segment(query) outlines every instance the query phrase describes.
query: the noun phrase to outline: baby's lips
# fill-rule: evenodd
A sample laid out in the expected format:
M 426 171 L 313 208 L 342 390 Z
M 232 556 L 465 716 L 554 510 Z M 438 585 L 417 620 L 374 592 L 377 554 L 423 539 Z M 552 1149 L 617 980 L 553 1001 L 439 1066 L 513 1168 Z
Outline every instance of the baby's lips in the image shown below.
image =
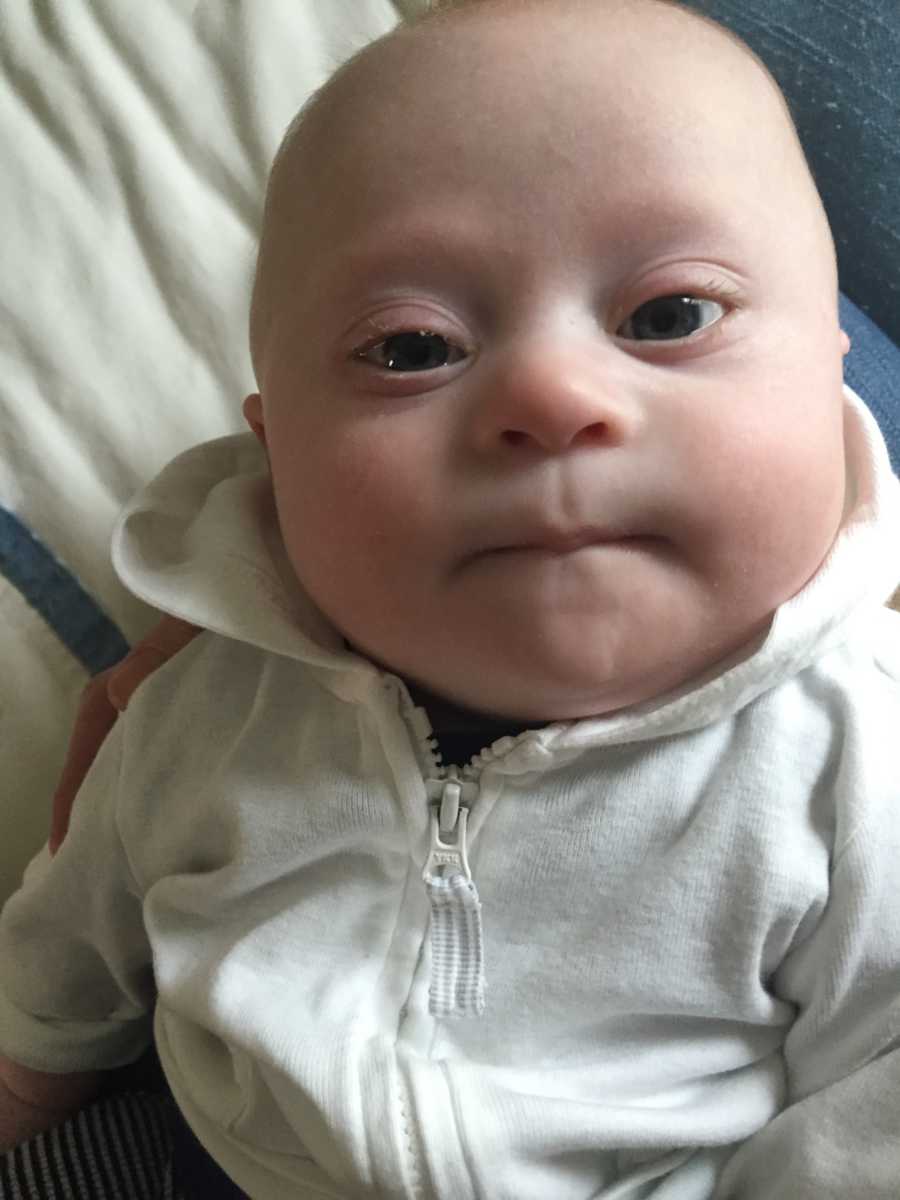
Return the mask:
M 533 549 L 544 550 L 554 553 L 569 553 L 590 545 L 614 544 L 634 539 L 637 535 L 630 533 L 623 528 L 597 524 L 573 527 L 569 529 L 544 526 L 524 527 L 498 539 L 496 543 L 485 547 L 483 553 Z

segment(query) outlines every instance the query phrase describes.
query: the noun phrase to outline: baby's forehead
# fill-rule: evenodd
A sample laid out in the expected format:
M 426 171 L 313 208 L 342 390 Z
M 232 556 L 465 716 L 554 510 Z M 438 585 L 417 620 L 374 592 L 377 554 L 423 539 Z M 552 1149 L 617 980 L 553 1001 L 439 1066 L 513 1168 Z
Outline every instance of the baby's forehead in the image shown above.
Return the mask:
M 482 0 L 391 33 L 353 57 L 320 90 L 289 129 L 273 171 L 292 158 L 304 168 L 294 176 L 305 187 L 310 179 L 325 181 L 331 166 L 339 162 L 347 179 L 354 165 L 390 172 L 409 138 L 418 137 L 423 154 L 444 143 L 450 155 L 463 113 L 467 118 L 466 140 L 502 145 L 510 125 L 539 122 L 543 106 L 558 108 L 560 93 L 573 95 L 570 125 L 600 125 L 606 109 L 619 108 L 622 134 L 651 136 L 657 119 L 691 120 L 694 139 L 713 134 L 719 124 L 740 110 L 748 135 L 770 127 L 773 149 L 785 133 L 799 145 L 785 99 L 768 70 L 737 37 L 710 20 L 662 0 L 588 0 Z M 557 135 L 562 142 L 570 129 L 560 128 Z M 422 115 L 432 120 L 423 131 Z

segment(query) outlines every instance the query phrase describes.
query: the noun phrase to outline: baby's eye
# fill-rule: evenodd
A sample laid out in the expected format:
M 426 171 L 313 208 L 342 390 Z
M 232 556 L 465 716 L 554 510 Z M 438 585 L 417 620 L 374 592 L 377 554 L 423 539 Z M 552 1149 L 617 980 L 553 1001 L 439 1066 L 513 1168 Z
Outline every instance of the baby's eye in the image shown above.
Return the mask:
M 355 357 L 387 370 L 395 372 L 416 372 L 433 370 L 457 361 L 465 356 L 464 351 L 450 343 L 441 335 L 425 330 L 393 334 L 376 343 L 356 352 Z
M 622 325 L 617 332 L 622 336 L 632 337 L 636 340 L 671 340 L 687 337 L 722 317 L 725 311 L 722 305 L 715 301 L 683 295 L 669 295 L 655 298 L 641 305 Z M 704 320 L 711 308 L 721 310 L 718 317 L 713 312 L 711 320 Z

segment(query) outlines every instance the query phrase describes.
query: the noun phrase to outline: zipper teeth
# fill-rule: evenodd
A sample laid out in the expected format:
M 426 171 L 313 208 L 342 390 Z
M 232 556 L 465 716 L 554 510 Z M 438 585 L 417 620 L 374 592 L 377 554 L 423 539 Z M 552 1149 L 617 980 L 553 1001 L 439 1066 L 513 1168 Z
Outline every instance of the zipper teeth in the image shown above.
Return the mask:
M 407 1162 L 410 1180 L 412 1200 L 426 1200 L 426 1192 L 420 1166 L 425 1152 L 420 1144 L 414 1117 L 411 1112 L 408 1100 L 408 1090 L 404 1080 L 398 1079 L 398 1087 L 400 1100 L 401 1120 L 406 1140 Z
M 412 706 L 406 711 L 415 733 L 422 761 L 421 765 L 424 778 L 429 778 L 444 781 L 452 776 L 469 781 L 478 779 L 485 766 L 494 756 L 488 747 L 476 753 L 467 764 L 461 767 L 444 763 L 438 739 L 434 733 L 426 710 L 422 707 Z
M 409 727 L 414 731 L 424 779 L 447 780 L 450 770 L 443 762 L 438 740 L 434 732 L 425 709 L 412 703 L 405 687 L 399 679 L 394 678 L 388 683 L 388 687 L 394 689 Z M 405 1141 L 406 1162 L 410 1191 L 410 1200 L 428 1200 L 428 1195 L 422 1173 L 422 1166 L 425 1160 L 425 1153 L 411 1103 L 411 1092 L 398 1062 L 396 1074 L 401 1124 Z
M 526 730 L 515 736 L 509 735 L 498 739 L 502 749 L 495 751 L 491 745 L 483 747 L 471 757 L 468 763 L 462 766 L 445 764 L 426 709 L 414 703 L 402 681 L 396 677 L 388 677 L 384 686 L 394 691 L 408 725 L 415 734 L 423 777 L 443 781 L 449 778 L 451 769 L 454 777 L 466 781 L 478 781 L 485 767 L 503 754 L 532 731 Z
M 450 778 L 477 782 L 484 768 L 495 756 L 489 748 L 482 749 L 462 768 L 444 763 L 438 741 L 425 708 L 414 704 L 402 682 L 398 678 L 395 682 L 401 708 L 411 729 L 415 732 L 423 778 L 444 784 Z M 411 1200 L 429 1200 L 426 1184 L 422 1174 L 422 1165 L 425 1161 L 425 1152 L 411 1103 L 411 1091 L 399 1073 L 397 1079 L 401 1122 L 405 1138 L 406 1156 Z

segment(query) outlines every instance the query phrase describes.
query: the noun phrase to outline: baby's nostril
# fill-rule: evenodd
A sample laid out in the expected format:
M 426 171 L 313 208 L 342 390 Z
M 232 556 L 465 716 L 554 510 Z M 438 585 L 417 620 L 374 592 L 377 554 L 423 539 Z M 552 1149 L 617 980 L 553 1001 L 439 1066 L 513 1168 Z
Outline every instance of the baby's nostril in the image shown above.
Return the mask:
M 609 432 L 606 422 L 597 422 L 585 427 L 581 433 L 580 437 L 593 441 L 602 441 L 606 439 Z
M 528 435 L 522 431 L 512 430 L 506 430 L 503 434 L 504 440 L 511 445 L 519 445 L 528 440 Z
M 532 444 L 546 450 L 563 450 L 569 446 L 585 442 L 595 444 L 611 442 L 611 425 L 604 421 L 587 424 L 580 428 L 570 430 L 562 429 L 536 429 L 532 432 L 514 429 L 505 429 L 501 435 L 502 439 L 508 446 L 519 446 Z

